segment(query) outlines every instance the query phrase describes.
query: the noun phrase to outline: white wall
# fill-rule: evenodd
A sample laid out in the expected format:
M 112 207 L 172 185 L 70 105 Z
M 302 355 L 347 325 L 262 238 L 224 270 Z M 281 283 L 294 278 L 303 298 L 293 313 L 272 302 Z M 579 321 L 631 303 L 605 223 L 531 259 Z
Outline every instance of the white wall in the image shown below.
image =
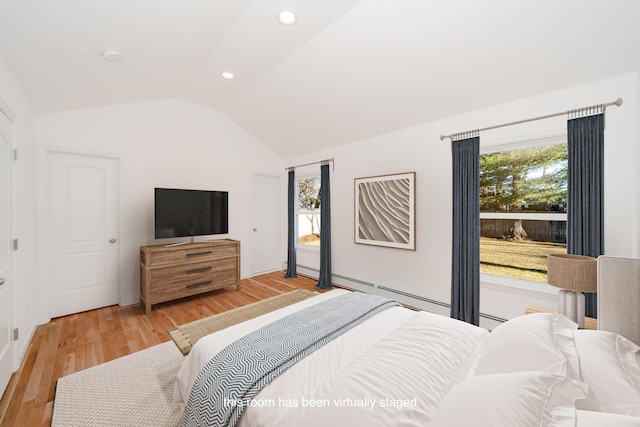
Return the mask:
M 1 57 L 0 60 L 0 104 L 8 110 L 15 126 L 14 144 L 19 153 L 19 161 L 14 163 L 15 215 L 13 229 L 13 237 L 19 239 L 19 250 L 13 253 L 13 281 L 12 285 L 13 295 L 13 328 L 19 328 L 19 339 L 14 348 L 14 369 L 17 369 L 20 362 L 27 349 L 28 345 L 37 325 L 37 306 L 38 302 L 36 264 L 37 247 L 35 197 L 35 162 L 33 136 L 33 116 L 25 99 Z
M 451 160 L 449 140 L 440 141 L 440 135 L 495 125 L 611 101 L 621 97 L 625 100 L 622 107 L 610 107 L 607 111 L 605 140 L 605 252 L 610 255 L 637 257 L 639 253 L 638 200 L 640 185 L 636 170 L 639 164 L 638 142 L 637 73 L 625 75 L 506 104 L 321 151 L 287 160 L 286 164 L 300 164 L 331 157 L 335 157 L 335 170 L 331 176 L 333 273 L 337 276 L 334 281 L 358 289 L 371 290 L 370 286 L 356 283 L 362 281 L 448 304 L 450 300 L 451 239 Z M 354 244 L 354 178 L 396 173 L 416 171 L 417 248 L 415 252 Z M 496 284 L 483 283 L 481 290 L 481 313 L 507 319 L 523 313 L 527 304 L 555 307 L 557 290 L 544 284 L 517 289 Z M 481 133 L 481 145 L 498 144 L 515 138 L 556 133 L 566 131 L 566 117 Z M 424 301 L 393 295 L 403 302 L 448 315 L 448 309 Z M 298 265 L 318 268 L 317 252 L 298 250 Z M 460 94 L 460 102 L 464 102 L 464 95 Z M 299 169 L 302 175 L 308 169 Z
M 241 240 L 242 246 L 241 277 L 250 277 L 251 224 L 250 197 L 252 171 L 281 175 L 283 168 L 283 160 L 219 112 L 182 100 L 169 99 L 159 101 L 127 104 L 41 115 L 34 117 L 35 139 L 43 152 L 46 147 L 62 147 L 91 152 L 118 154 L 122 160 L 121 210 L 120 263 L 121 272 L 120 301 L 123 305 L 137 303 L 139 296 L 139 246 L 150 244 L 170 243 L 175 240 L 154 241 L 153 187 L 164 187 L 229 191 L 230 215 L 229 234 L 220 236 Z M 44 278 L 40 280 L 41 287 L 47 287 L 47 282 Z

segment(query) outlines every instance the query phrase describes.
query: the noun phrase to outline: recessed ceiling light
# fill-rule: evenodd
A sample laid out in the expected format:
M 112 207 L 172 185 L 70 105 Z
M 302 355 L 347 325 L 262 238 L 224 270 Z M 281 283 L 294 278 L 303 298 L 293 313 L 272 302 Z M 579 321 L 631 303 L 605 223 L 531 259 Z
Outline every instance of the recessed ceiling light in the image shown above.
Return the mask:
M 295 13 L 291 10 L 287 9 L 284 9 L 278 13 L 278 20 L 281 24 L 290 26 L 295 24 L 297 21 L 297 17 Z
M 101 53 L 104 60 L 111 62 L 116 62 L 121 60 L 122 58 L 122 54 L 120 50 L 116 48 L 105 48 Z
M 231 80 L 235 78 L 235 75 L 233 73 L 226 71 L 221 73 L 222 77 L 226 79 Z

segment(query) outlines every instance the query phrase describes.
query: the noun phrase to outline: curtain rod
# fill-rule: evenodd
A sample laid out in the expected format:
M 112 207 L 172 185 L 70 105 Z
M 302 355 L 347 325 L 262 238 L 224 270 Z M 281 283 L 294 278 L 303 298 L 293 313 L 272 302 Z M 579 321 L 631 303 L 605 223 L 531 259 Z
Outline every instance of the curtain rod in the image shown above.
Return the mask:
M 285 170 L 287 171 L 294 170 L 297 168 L 322 163 L 320 164 L 325 164 L 331 162 L 332 164 L 332 168 L 333 172 L 335 169 L 335 165 L 334 158 L 329 158 L 331 159 L 327 159 L 319 161 L 303 164 L 294 166 L 286 167 Z
M 572 110 L 531 118 L 504 124 L 496 125 L 479 129 L 445 135 L 441 135 L 439 139 L 443 140 L 446 138 L 455 138 L 459 136 L 464 137 L 471 137 L 476 136 L 479 132 L 525 123 L 565 115 L 583 112 L 600 108 L 604 111 L 609 106 L 614 106 L 612 105 L 620 106 L 624 103 L 622 98 L 619 98 L 615 101 L 598 105 Z

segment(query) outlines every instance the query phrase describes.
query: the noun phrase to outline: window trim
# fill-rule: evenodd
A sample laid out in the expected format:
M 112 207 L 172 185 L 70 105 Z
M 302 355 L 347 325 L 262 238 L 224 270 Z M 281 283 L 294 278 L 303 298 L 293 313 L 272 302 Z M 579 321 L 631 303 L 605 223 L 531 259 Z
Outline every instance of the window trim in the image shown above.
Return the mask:
M 532 292 L 553 295 L 557 295 L 560 289 L 543 282 L 539 282 L 513 278 L 504 276 L 493 275 L 484 273 L 480 273 L 480 282 L 481 288 L 486 285 L 487 287 L 494 288 L 505 288 L 514 290 Z
M 490 139 L 484 142 L 481 138 L 479 152 L 480 156 L 487 154 L 544 146 L 566 144 L 568 140 L 566 129 L 556 129 L 548 132 L 516 137 L 496 139 Z M 557 295 L 558 289 L 545 283 L 484 273 L 480 273 L 480 282 L 481 288 L 485 285 L 492 288 L 498 287 L 502 288 L 553 295 Z M 516 215 L 522 219 L 567 221 L 567 213 L 480 213 L 480 219 L 492 219 L 505 218 L 515 218 Z
M 482 155 L 495 153 L 505 151 L 517 150 L 542 146 L 547 145 L 557 145 L 567 143 L 568 138 L 566 129 L 563 130 L 557 129 L 549 132 L 534 134 L 533 133 L 528 136 L 522 136 L 507 138 L 481 140 L 479 154 Z

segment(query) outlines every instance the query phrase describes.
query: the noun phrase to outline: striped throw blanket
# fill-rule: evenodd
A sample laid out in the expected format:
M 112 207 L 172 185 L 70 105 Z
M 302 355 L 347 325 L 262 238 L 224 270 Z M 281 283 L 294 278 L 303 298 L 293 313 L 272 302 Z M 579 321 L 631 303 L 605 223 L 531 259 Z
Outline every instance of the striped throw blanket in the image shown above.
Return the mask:
M 263 387 L 300 360 L 373 315 L 387 308 L 400 305 L 397 302 L 378 296 L 355 292 L 327 300 L 284 317 L 239 339 L 222 350 L 205 365 L 193 384 L 185 410 L 183 421 L 183 426 L 235 426 L 243 411 Z

